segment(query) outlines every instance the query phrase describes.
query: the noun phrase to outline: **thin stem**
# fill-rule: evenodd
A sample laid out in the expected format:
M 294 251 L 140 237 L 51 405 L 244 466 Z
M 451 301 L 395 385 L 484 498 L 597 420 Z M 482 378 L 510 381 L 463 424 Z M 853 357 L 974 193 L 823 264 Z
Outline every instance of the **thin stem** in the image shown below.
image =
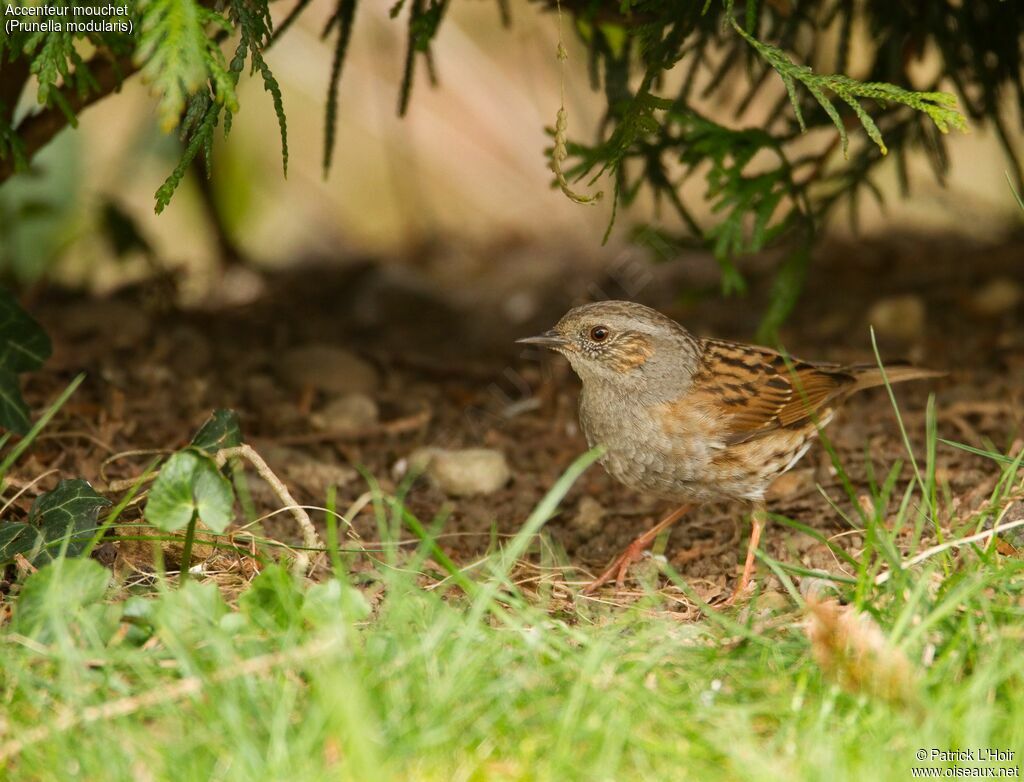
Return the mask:
M 186 530 L 180 568 L 179 580 L 179 584 L 187 580 L 189 575 L 194 537 L 198 519 L 198 511 L 196 508 L 193 513 Z
M 328 487 L 326 499 L 326 507 L 328 511 L 325 515 L 326 531 L 326 545 L 332 565 L 336 577 L 340 577 L 344 572 L 344 566 L 340 554 L 336 509 L 336 486 L 332 484 Z

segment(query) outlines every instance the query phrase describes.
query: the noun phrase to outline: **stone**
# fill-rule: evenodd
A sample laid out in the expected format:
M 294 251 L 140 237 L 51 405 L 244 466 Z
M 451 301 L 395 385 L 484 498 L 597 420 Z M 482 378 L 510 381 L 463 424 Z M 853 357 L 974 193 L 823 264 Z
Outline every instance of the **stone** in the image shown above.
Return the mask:
M 362 393 L 352 393 L 333 398 L 320 410 L 313 413 L 310 417 L 310 423 L 314 428 L 325 431 L 335 431 L 344 432 L 362 429 L 377 423 L 379 419 L 379 408 L 372 398 Z
M 451 450 L 429 447 L 418 449 L 409 458 L 410 469 L 423 472 L 441 491 L 450 496 L 484 495 L 494 493 L 506 485 L 512 476 L 505 455 L 496 449 L 476 448 Z
M 919 296 L 911 294 L 880 299 L 872 306 L 868 314 L 868 322 L 880 337 L 910 342 L 920 340 L 924 335 L 926 320 L 926 310 L 924 302 Z
M 292 488 L 296 485 L 311 493 L 314 497 L 322 499 L 330 486 L 341 487 L 359 478 L 358 472 L 349 466 L 314 457 L 301 450 L 285 446 L 277 446 L 268 449 L 264 456 L 268 464 L 278 477 Z
M 758 598 L 757 607 L 772 613 L 778 613 L 792 608 L 792 602 L 788 595 L 780 591 L 773 590 L 762 593 Z
M 290 349 L 284 353 L 276 367 L 279 377 L 295 389 L 303 389 L 309 387 L 328 394 L 371 393 L 377 388 L 379 380 L 377 372 L 374 367 L 348 350 L 329 345 L 313 343 Z
M 1024 288 L 1014 280 L 1005 276 L 993 278 L 970 296 L 970 304 L 972 311 L 982 316 L 995 317 L 1011 311 L 1018 307 L 1024 298 Z

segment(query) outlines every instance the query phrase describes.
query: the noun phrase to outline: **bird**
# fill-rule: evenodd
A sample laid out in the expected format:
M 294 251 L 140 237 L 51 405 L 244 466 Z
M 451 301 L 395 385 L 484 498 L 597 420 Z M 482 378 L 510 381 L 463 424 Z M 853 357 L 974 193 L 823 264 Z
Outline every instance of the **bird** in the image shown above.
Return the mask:
M 601 301 L 571 308 L 551 330 L 516 342 L 550 349 L 564 356 L 580 379 L 579 420 L 589 446 L 604 448 L 599 461 L 610 475 L 635 491 L 674 502 L 674 510 L 631 543 L 583 592 L 590 595 L 613 578 L 621 590 L 630 567 L 661 532 L 672 526 L 696 504 L 717 500 L 737 500 L 753 504 L 752 529 L 741 577 L 729 603 L 747 593 L 753 575 L 755 555 L 766 520 L 765 493 L 771 482 L 795 466 L 848 397 L 861 390 L 885 384 L 940 376 L 944 374 L 900 362 L 882 367 L 872 364 L 845 365 L 801 360 L 766 347 L 697 336 L 655 309 L 630 301 Z

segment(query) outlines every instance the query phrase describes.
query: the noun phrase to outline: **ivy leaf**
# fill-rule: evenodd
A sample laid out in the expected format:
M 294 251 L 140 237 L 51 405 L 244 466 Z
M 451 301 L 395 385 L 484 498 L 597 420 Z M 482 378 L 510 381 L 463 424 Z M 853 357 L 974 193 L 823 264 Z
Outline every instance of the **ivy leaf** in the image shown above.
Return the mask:
M 0 565 L 9 562 L 18 554 L 24 555 L 34 564 L 44 564 L 55 559 L 63 548 L 63 538 L 69 537 L 65 555 L 73 557 L 81 554 L 96 527 L 99 510 L 110 505 L 110 501 L 95 492 L 85 480 L 62 480 L 55 489 L 39 497 L 31 507 L 27 522 L 14 522 L 0 523 Z
M 0 564 L 5 564 L 11 561 L 18 554 L 26 554 L 42 544 L 42 537 L 39 531 L 31 526 L 22 522 L 0 522 Z
M 17 377 L 19 373 L 38 369 L 51 354 L 52 348 L 49 338 L 37 322 L 24 312 L 10 292 L 0 288 L 0 426 L 22 434 L 27 433 L 30 423 L 28 408 L 21 396 Z
M 99 509 L 112 505 L 110 501 L 96 492 L 89 483 L 81 479 L 60 481 L 56 489 L 41 496 L 35 501 L 29 512 L 28 524 L 38 529 L 45 543 L 60 541 L 65 537 L 70 537 L 65 553 L 69 556 L 77 556 L 83 551 L 96 527 Z M 62 548 L 62 543 L 41 549 L 38 555 L 33 559 L 34 563 L 50 561 L 58 555 Z
M 14 297 L 9 291 L 0 288 L 0 368 L 16 373 L 38 369 L 51 354 L 52 347 L 49 339 L 37 322 L 21 309 Z
M 20 434 L 25 434 L 30 426 L 29 410 L 21 395 L 17 375 L 11 372 L 0 369 L 0 428 L 5 428 Z
M 218 533 L 226 529 L 233 517 L 234 494 L 230 483 L 219 471 L 213 459 L 201 451 L 191 448 L 176 452 L 163 467 L 150 492 L 145 511 L 147 521 L 163 531 L 174 532 L 187 526 L 195 513 L 210 530 Z
M 192 446 L 213 455 L 222 449 L 236 447 L 242 445 L 242 439 L 238 416 L 235 411 L 226 409 L 217 409 L 198 431 L 191 442 Z

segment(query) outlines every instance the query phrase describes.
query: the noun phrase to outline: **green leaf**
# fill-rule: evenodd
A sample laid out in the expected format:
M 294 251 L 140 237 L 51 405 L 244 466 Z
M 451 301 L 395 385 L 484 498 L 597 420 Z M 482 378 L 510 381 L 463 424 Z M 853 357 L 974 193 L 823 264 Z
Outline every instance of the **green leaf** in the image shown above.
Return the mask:
M 58 556 L 63 547 L 62 538 L 69 537 L 65 554 L 69 556 L 78 556 L 88 543 L 97 524 L 99 509 L 112 505 L 109 500 L 95 492 L 88 482 L 78 479 L 61 481 L 56 489 L 41 496 L 35 501 L 29 512 L 28 523 L 38 529 L 44 542 L 55 544 L 40 550 L 38 556 L 33 559 L 34 563 L 49 561 Z
M 0 427 L 5 428 L 20 434 L 24 434 L 28 431 L 30 424 L 30 412 L 21 395 L 17 375 L 9 371 L 0 369 Z
M 787 74 L 780 74 L 783 82 L 786 88 L 788 97 L 799 125 L 801 132 L 806 132 L 807 128 L 800 104 L 793 78 Z
M 145 511 L 146 520 L 161 530 L 172 532 L 187 527 L 194 514 L 212 531 L 220 533 L 229 525 L 233 517 L 234 494 L 230 483 L 219 471 L 212 458 L 200 451 L 191 448 L 175 453 L 163 467 L 151 490 Z
M 112 630 L 110 609 L 120 612 L 116 607 L 103 604 L 110 579 L 110 572 L 92 559 L 58 559 L 42 568 L 27 579 L 19 595 L 12 625 L 12 631 L 47 644 L 76 630 L 108 635 Z
M 207 33 L 210 29 L 230 32 L 233 28 L 225 17 L 192 0 L 142 0 L 139 5 L 141 16 L 139 40 L 134 59 L 141 69 L 142 77 L 159 97 L 159 112 L 162 127 L 167 133 L 178 125 L 189 97 L 212 86 L 217 103 L 237 111 L 234 79 L 229 76 L 223 54 L 215 36 Z
M 730 4 L 727 10 L 728 22 L 737 33 L 748 42 L 779 75 L 784 83 L 802 131 L 806 129 L 795 90 L 795 82 L 799 81 L 812 95 L 835 125 L 840 136 L 843 153 L 847 154 L 848 142 L 846 128 L 838 111 L 824 90 L 832 92 L 850 106 L 871 140 L 878 146 L 884 156 L 888 151 L 883 141 L 881 133 L 874 121 L 858 103 L 857 98 L 870 98 L 884 104 L 898 103 L 927 114 L 939 130 L 944 133 L 951 127 L 966 131 L 966 118 L 958 110 L 956 97 L 950 93 L 909 91 L 895 85 L 879 82 L 861 82 L 840 74 L 817 74 L 809 67 L 795 63 L 781 49 L 758 40 L 740 25 L 733 16 Z
M 1012 457 L 993 451 L 978 448 L 962 443 L 941 438 L 938 440 L 946 445 L 983 457 L 1005 464 L 1012 464 L 1014 460 Z
M 208 453 L 213 454 L 222 449 L 236 447 L 242 444 L 242 439 L 238 416 L 235 411 L 226 409 L 217 409 L 199 430 L 193 439 L 191 445 Z
M 233 0 L 229 6 L 240 28 L 239 49 L 245 48 L 250 52 L 251 73 L 259 72 L 264 82 L 264 88 L 271 96 L 274 110 L 278 120 L 282 152 L 282 162 L 285 176 L 287 176 L 288 163 L 287 123 L 280 86 L 262 55 L 272 36 L 272 20 L 266 3 L 254 4 L 237 0 Z
M 208 643 L 211 635 L 230 614 L 217 585 L 212 583 L 199 583 L 191 580 L 185 582 L 180 589 L 165 593 L 153 606 L 150 619 L 157 635 L 176 647 L 192 649 L 198 654 Z
M 301 613 L 304 601 L 304 596 L 296 579 L 287 569 L 277 565 L 269 565 L 251 583 L 239 600 L 240 609 L 250 618 L 254 625 L 272 633 L 284 632 L 302 621 Z
M 49 406 L 21 439 L 0 460 L 0 492 L 5 484 L 5 477 L 11 466 L 17 462 L 23 452 L 32 444 L 34 440 L 75 391 L 84 379 L 84 373 L 79 373 L 67 386 L 53 403 Z M 0 444 L 7 442 L 9 433 L 5 433 L 0 439 Z
M 173 171 L 155 193 L 155 211 L 158 215 L 166 208 L 185 175 L 190 165 L 200 151 L 211 141 L 215 130 L 219 122 L 222 106 L 207 102 L 205 111 L 194 132 L 191 136 L 181 158 Z M 231 116 L 228 111 L 227 118 Z
M 21 309 L 14 297 L 9 291 L 0 288 L 0 369 L 16 373 L 38 369 L 53 352 L 50 340 L 37 322 Z
M 337 119 L 338 90 L 352 29 L 358 0 L 339 0 L 335 16 L 338 28 L 338 35 L 336 39 L 326 106 L 323 170 L 325 176 L 330 170 L 333 156 Z
M 778 330 L 795 306 L 802 290 L 810 260 L 812 238 L 808 233 L 799 245 L 792 250 L 784 261 L 774 281 L 771 299 L 760 324 L 757 336 L 760 341 L 766 344 L 775 343 L 778 338 Z
M 42 537 L 38 529 L 21 522 L 0 522 L 0 564 L 5 564 L 11 561 L 18 554 L 26 554 L 42 544 Z
M 309 588 L 301 610 L 303 619 L 318 628 L 335 626 L 339 617 L 345 617 L 353 621 L 360 621 L 369 617 L 373 610 L 362 593 L 357 589 L 344 584 L 336 578 L 323 583 L 313 585 Z
M 873 119 L 864 110 L 856 98 L 848 95 L 844 93 L 840 93 L 840 97 L 852 108 L 870 138 L 878 147 L 883 155 L 888 154 L 888 150 L 880 131 Z
M 21 395 L 17 374 L 38 369 L 51 354 L 52 348 L 49 338 L 37 322 L 24 312 L 10 292 L 0 288 L 0 427 L 22 434 L 27 433 L 30 423 L 29 410 Z

